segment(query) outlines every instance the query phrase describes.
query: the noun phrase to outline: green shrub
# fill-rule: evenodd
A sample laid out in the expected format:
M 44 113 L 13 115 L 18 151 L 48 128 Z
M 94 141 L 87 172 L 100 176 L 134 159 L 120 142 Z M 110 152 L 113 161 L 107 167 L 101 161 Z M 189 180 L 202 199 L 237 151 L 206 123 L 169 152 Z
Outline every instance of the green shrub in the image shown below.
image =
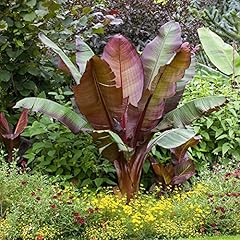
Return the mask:
M 204 74 L 203 72 L 195 76 L 195 78 L 188 86 L 185 92 L 184 101 L 188 101 L 198 97 L 221 94 L 227 96 L 229 101 L 228 104 L 217 112 L 213 113 L 204 119 L 199 120 L 194 123 L 195 130 L 203 137 L 201 141 L 191 152 L 193 158 L 199 170 L 206 165 L 218 162 L 219 163 L 234 160 L 238 162 L 240 161 L 240 129 L 239 124 L 240 104 L 240 100 L 239 89 L 233 89 L 231 85 L 230 79 L 225 79 L 220 76 Z
M 35 171 L 40 171 L 46 174 L 55 175 L 59 175 L 68 180 L 72 180 L 81 187 L 87 185 L 94 188 L 99 187 L 105 184 L 115 185 L 115 171 L 113 165 L 105 159 L 101 157 L 97 148 L 93 143 L 92 137 L 90 135 L 81 133 L 76 136 L 58 122 L 54 122 L 45 116 L 39 119 L 39 121 L 34 121 L 32 125 L 27 128 L 24 134 L 25 137 L 29 137 L 33 139 L 32 147 L 28 150 L 24 157 L 26 158 L 29 167 Z
M 6 109 L 10 111 L 15 102 L 23 97 L 37 95 L 44 91 L 54 91 L 60 86 L 67 86 L 71 83 L 70 79 L 56 71 L 53 65 L 56 65 L 57 60 L 53 57 L 47 54 L 47 49 L 41 47 L 38 37 L 38 33 L 42 31 L 49 34 L 52 39 L 61 39 L 59 45 L 63 45 L 70 55 L 74 45 L 72 40 L 77 32 L 83 37 L 91 36 L 103 31 L 104 25 L 98 26 L 97 30 L 94 26 L 98 21 L 92 14 L 92 8 L 84 8 L 80 5 L 74 4 L 70 1 L 66 0 L 31 0 L 27 1 L 17 0 L 14 1 L 2 0 L 0 2 L 0 95 L 0 103 L 1 101 L 0 111 L 6 111 Z
M 43 66 L 43 63 L 40 63 L 42 58 L 41 51 L 38 45 L 37 35 L 40 30 L 49 28 L 60 29 L 61 21 L 57 16 L 60 12 L 61 4 L 54 0 L 43 0 L 21 1 L 19 0 L 13 1 L 4 0 L 0 2 L 0 17 L 1 21 L 0 34 L 0 87 L 2 94 L 0 95 L 1 107 L 1 111 L 7 108 L 10 109 L 16 101 L 24 96 L 35 95 L 41 91 L 48 89 L 50 84 L 50 79 L 59 81 L 61 79 L 54 73 L 54 69 L 49 66 Z

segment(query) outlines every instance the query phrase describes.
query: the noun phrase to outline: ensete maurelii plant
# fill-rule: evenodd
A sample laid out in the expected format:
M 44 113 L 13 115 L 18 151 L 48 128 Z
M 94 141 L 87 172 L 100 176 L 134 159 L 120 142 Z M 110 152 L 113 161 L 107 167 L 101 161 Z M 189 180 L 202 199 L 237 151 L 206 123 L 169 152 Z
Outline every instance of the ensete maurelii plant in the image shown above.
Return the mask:
M 76 41 L 76 60 L 77 68 L 57 45 L 41 33 L 39 36 L 41 41 L 57 53 L 62 61 L 61 67 L 71 73 L 76 83 L 72 87 L 76 104 L 79 110 L 80 114 L 49 100 L 40 98 L 26 98 L 18 102 L 15 107 L 22 107 L 46 114 L 64 123 L 72 132 L 77 133 L 82 130 L 91 131 L 98 144 L 102 154 L 112 161 L 116 169 L 119 188 L 122 194 L 126 194 L 129 200 L 138 190 L 143 165 L 152 147 L 157 144 L 163 147 L 175 149 L 193 138 L 196 133 L 186 126 L 206 112 L 212 111 L 225 102 L 225 97 L 209 97 L 198 99 L 176 108 L 186 85 L 194 75 L 194 68 L 191 64 L 191 51 L 188 43 L 183 43 L 181 37 L 181 30 L 178 23 L 171 21 L 161 27 L 158 35 L 146 46 L 140 56 L 134 46 L 124 37 L 118 34 L 112 37 L 106 45 L 101 57 L 96 56 L 88 46 L 78 37 Z M 189 67 L 189 71 L 185 72 Z

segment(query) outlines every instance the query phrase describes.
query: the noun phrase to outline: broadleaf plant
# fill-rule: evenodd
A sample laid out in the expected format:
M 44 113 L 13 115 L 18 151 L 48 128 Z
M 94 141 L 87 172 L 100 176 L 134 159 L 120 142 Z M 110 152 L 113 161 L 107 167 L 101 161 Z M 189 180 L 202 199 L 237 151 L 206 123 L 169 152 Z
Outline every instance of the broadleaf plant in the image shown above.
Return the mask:
M 195 134 L 192 129 L 184 125 L 184 120 L 177 121 L 169 127 L 162 129 L 156 135 L 156 128 L 161 122 L 167 112 L 165 108 L 173 101 L 176 107 L 182 94 L 182 90 L 177 91 L 177 83 L 184 77 L 185 71 L 191 65 L 191 50 L 188 43 L 183 43 L 181 37 L 181 30 L 177 22 L 171 21 L 161 27 L 158 36 L 147 45 L 141 56 L 137 52 L 133 46 L 126 38 L 119 34 L 112 37 L 104 48 L 102 58 L 88 54 L 89 58 L 83 55 L 83 59 L 88 59 L 85 72 L 81 75 L 81 67 L 77 75 L 74 67 L 74 76 L 76 84 L 72 86 L 76 104 L 81 114 L 78 118 L 83 121 L 87 120 L 93 129 L 93 134 L 103 155 L 109 158 L 113 163 L 116 169 L 119 188 L 122 194 L 127 196 L 129 200 L 138 190 L 144 162 L 153 145 L 158 144 L 165 147 L 174 148 L 181 146 L 193 138 Z M 47 114 L 63 122 L 57 114 L 50 114 L 51 103 L 44 99 L 40 100 L 47 103 L 37 107 L 39 98 L 25 98 L 16 104 L 16 108 L 23 107 Z M 202 105 L 195 104 L 192 120 L 199 118 L 206 112 L 213 110 L 225 103 L 225 97 L 210 97 L 207 101 L 213 104 L 206 104 L 202 98 Z M 70 70 L 72 66 L 62 53 L 59 56 Z M 72 121 L 71 113 L 71 129 L 80 129 L 78 121 Z M 49 38 L 45 43 L 55 51 L 56 47 Z M 68 126 L 68 115 L 65 111 L 64 122 Z M 55 105 L 54 113 L 59 111 L 61 106 Z M 188 78 L 193 78 L 193 71 L 190 77 L 188 72 Z M 177 117 L 186 116 L 183 114 L 178 114 Z M 77 54 L 78 62 L 81 54 Z M 78 43 L 78 50 L 82 47 Z M 79 80 L 75 76 L 82 76 Z M 177 103 L 175 94 L 178 94 Z M 183 123 L 177 127 L 178 122 Z M 184 85 L 190 80 L 184 81 Z M 186 110 L 182 107 L 182 111 Z
M 195 167 L 193 162 L 189 157 L 187 151 L 189 147 L 193 147 L 194 146 L 200 141 L 201 137 L 199 136 L 195 136 L 188 141 L 184 144 L 176 148 L 170 148 L 172 156 L 171 162 L 166 165 L 159 163 L 152 157 L 149 158 L 155 177 L 155 180 L 156 184 L 161 186 L 161 193 L 168 189 L 166 188 L 174 189 L 174 187 L 183 183 L 193 176 L 195 173 Z
M 8 161 L 11 162 L 13 161 L 13 153 L 14 149 L 18 149 L 21 156 L 26 150 L 29 145 L 28 141 L 21 138 L 21 134 L 27 126 L 28 122 L 28 110 L 24 109 L 21 114 L 19 118 L 18 122 L 13 132 L 6 118 L 4 113 L 0 113 L 0 141 L 3 142 L 3 143 L 7 150 L 8 156 Z
M 203 48 L 210 60 L 221 72 L 227 75 L 239 76 L 240 74 L 240 70 L 239 63 L 240 57 L 238 53 L 234 47 L 229 44 L 225 43 L 223 39 L 215 33 L 209 29 L 204 27 L 198 29 L 198 34 Z

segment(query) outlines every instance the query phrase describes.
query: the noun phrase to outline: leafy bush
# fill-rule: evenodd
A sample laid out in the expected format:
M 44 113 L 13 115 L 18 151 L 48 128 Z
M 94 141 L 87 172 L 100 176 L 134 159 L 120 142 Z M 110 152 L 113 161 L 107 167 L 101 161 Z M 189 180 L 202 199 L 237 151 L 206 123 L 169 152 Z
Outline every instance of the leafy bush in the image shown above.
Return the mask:
M 84 8 L 80 5 L 74 4 L 67 0 L 31 0 L 27 1 L 17 0 L 13 1 L 3 0 L 0 3 L 0 83 L 0 98 L 1 104 L 0 111 L 6 111 L 7 108 L 10 111 L 15 102 L 23 97 L 37 95 L 43 91 L 54 91 L 60 86 L 65 86 L 69 85 L 71 81 L 65 76 L 56 71 L 53 65 L 57 62 L 55 58 L 47 54 L 47 50 L 41 47 L 37 36 L 40 31 L 47 33 L 54 39 L 58 39 L 61 37 L 60 45 L 64 45 L 65 48 L 70 54 L 74 46 L 72 40 L 76 33 L 80 32 L 83 37 L 88 37 L 103 31 L 104 25 L 98 26 L 98 29 L 94 28 L 98 20 L 92 13 L 92 8 Z M 43 53 L 48 56 L 43 58 Z
M 59 175 L 65 179 L 73 181 L 81 187 L 87 185 L 90 187 L 97 188 L 105 184 L 115 185 L 115 171 L 112 164 L 101 156 L 98 152 L 98 150 L 94 144 L 91 136 L 87 134 L 81 134 L 75 135 L 59 123 L 51 120 L 47 117 L 41 117 L 38 121 L 34 121 L 32 125 L 28 127 L 23 135 L 32 138 L 34 142 L 32 146 L 24 156 L 27 160 L 27 164 L 33 171 L 40 171 L 52 175 Z
M 228 96 L 229 100 L 228 104 L 220 110 L 203 119 L 199 120 L 194 123 L 195 128 L 202 137 L 202 139 L 198 145 L 191 152 L 193 158 L 199 169 L 209 164 L 212 165 L 216 162 L 220 163 L 233 160 L 240 162 L 240 151 L 239 153 L 240 141 L 239 115 L 240 113 L 240 98 L 238 89 L 232 89 L 231 80 L 223 77 L 211 74 L 211 75 L 202 72 L 200 72 L 188 86 L 185 92 L 184 101 L 190 100 L 196 97 L 208 96 L 209 95 L 221 94 Z
M 198 42 L 197 38 L 196 29 L 201 26 L 201 22 L 192 16 L 189 6 L 191 4 L 191 0 L 170 0 L 166 1 L 152 0 L 106 0 L 102 5 L 95 7 L 95 11 L 100 11 L 105 14 L 112 14 L 124 22 L 121 24 L 113 25 L 111 24 L 105 28 L 105 33 L 94 38 L 90 38 L 88 42 L 97 54 L 101 53 L 103 48 L 109 37 L 114 34 L 121 33 L 130 39 L 137 48 L 138 50 L 142 50 L 149 40 L 153 39 L 163 24 L 171 20 L 177 21 L 181 23 L 182 32 L 184 39 L 193 43 Z M 81 4 L 88 6 L 94 2 L 87 0 L 85 1 L 81 1 Z
M 57 17 L 61 8 L 61 4 L 54 0 L 22 1 L 19 0 L 13 1 L 4 0 L 0 2 L 0 17 L 1 21 L 0 28 L 0 82 L 2 95 L 0 95 L 1 107 L 1 111 L 8 109 L 21 97 L 36 94 L 40 91 L 48 89 L 50 84 L 50 79 L 59 81 L 61 79 L 54 73 L 54 69 L 46 65 L 40 64 L 42 58 L 41 51 L 38 45 L 37 35 L 40 29 L 45 29 L 49 28 L 60 29 L 61 22 L 59 18 Z

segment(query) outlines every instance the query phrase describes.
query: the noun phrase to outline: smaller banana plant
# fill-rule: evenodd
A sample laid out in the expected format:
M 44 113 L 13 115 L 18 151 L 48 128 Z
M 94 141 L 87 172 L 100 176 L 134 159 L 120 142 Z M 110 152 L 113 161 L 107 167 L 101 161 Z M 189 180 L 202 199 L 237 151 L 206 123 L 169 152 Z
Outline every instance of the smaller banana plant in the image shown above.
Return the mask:
M 186 85 L 192 78 L 194 74 L 194 61 L 189 44 L 182 42 L 180 25 L 172 20 L 161 27 L 159 33 L 145 48 L 140 56 L 134 46 L 124 36 L 117 34 L 108 41 L 101 57 L 95 55 L 91 49 L 78 37 L 76 41 L 76 66 L 57 45 L 41 33 L 39 36 L 42 42 L 52 49 L 61 58 L 60 66 L 71 74 L 76 83 L 71 87 L 74 93 L 75 103 L 78 108 L 79 113 L 46 99 L 38 98 L 26 98 L 18 102 L 15 107 L 18 108 L 22 107 L 46 114 L 58 120 L 67 126 L 76 135 L 79 131 L 86 130 L 92 132 L 99 145 L 100 150 L 114 165 L 117 173 L 119 189 L 123 195 L 127 195 L 129 201 L 138 190 L 144 162 L 153 146 L 157 144 L 162 147 L 169 148 L 176 148 L 184 144 L 195 136 L 194 131 L 187 126 L 194 120 L 224 104 L 226 99 L 222 96 L 197 99 L 176 109 Z
M 17 124 L 14 131 L 11 128 L 4 114 L 5 113 L 0 113 L 0 140 L 2 141 L 6 148 L 8 153 L 8 161 L 11 162 L 13 161 L 13 153 L 14 149 L 18 149 L 18 153 L 22 156 L 29 144 L 20 136 L 26 127 L 28 123 L 28 110 L 26 109 L 24 110 L 23 110 L 20 116 Z
M 193 162 L 189 157 L 187 152 L 188 148 L 197 145 L 201 138 L 200 136 L 195 136 L 184 144 L 176 148 L 170 150 L 172 154 L 172 158 L 170 163 L 169 163 L 165 166 L 162 164 L 158 162 L 152 157 L 149 158 L 155 177 L 156 182 L 153 186 L 156 184 L 161 186 L 161 193 L 163 193 L 167 190 L 172 189 L 172 190 L 177 186 L 185 182 L 192 177 L 195 173 L 195 167 Z

